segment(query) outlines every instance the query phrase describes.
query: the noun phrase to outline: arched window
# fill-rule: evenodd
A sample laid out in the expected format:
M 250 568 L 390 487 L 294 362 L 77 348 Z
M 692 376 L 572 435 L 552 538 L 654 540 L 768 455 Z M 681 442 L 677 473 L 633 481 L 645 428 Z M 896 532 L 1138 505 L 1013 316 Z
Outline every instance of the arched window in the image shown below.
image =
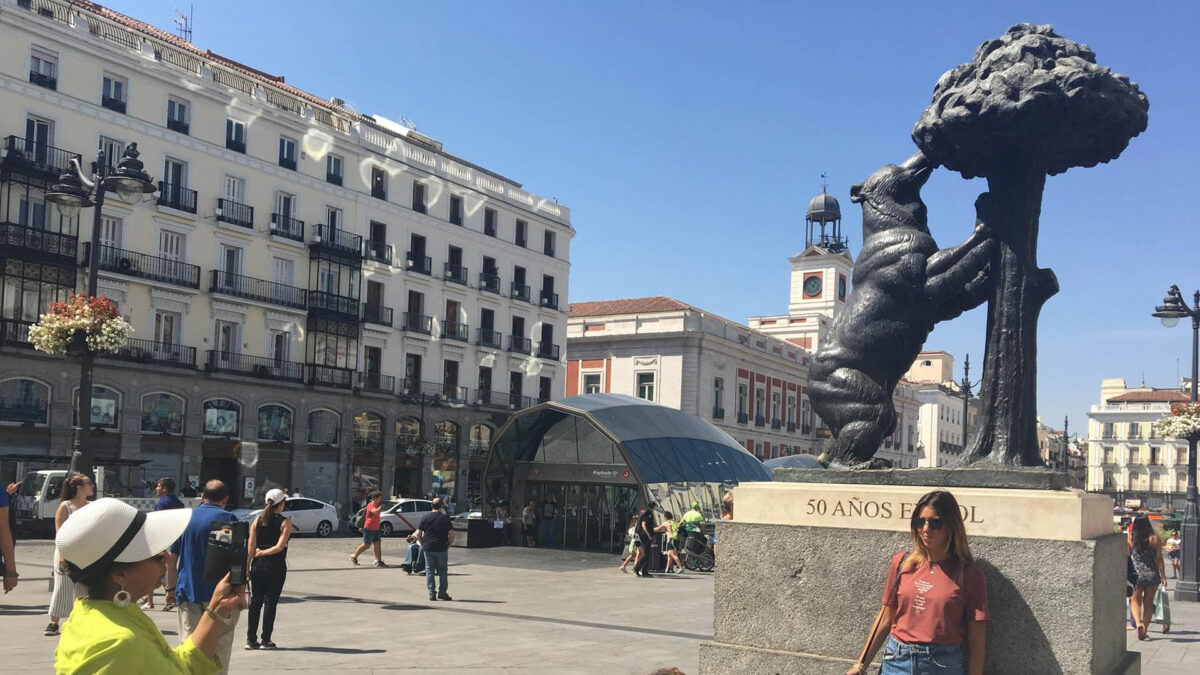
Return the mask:
M 1128 489 L 1135 490 L 1140 488 L 1139 482 L 1140 476 L 1138 472 L 1130 472 L 1128 480 Z
M 453 422 L 447 421 L 437 422 L 434 431 L 434 442 L 440 454 L 456 454 L 459 440 L 459 426 Z
M 118 429 L 121 398 L 120 393 L 115 390 L 100 386 L 93 386 L 93 390 L 89 423 L 93 428 Z M 79 392 L 76 388 L 75 393 L 76 412 L 73 416 L 73 422 L 78 423 L 77 407 Z
M 258 440 L 282 443 L 290 443 L 292 439 L 293 413 L 291 409 L 280 405 L 261 405 L 258 411 L 258 431 L 257 436 Z
M 469 446 L 470 454 L 474 456 L 481 456 L 485 454 L 489 448 L 492 436 L 492 429 L 486 425 L 481 424 L 477 424 L 470 427 Z
M 166 392 L 157 392 L 144 395 L 141 400 L 141 417 L 140 428 L 141 432 L 168 434 L 182 434 L 185 408 L 185 401 L 180 397 Z
M 412 446 L 415 442 L 421 438 L 421 424 L 418 419 L 410 417 L 399 418 L 395 423 L 396 439 L 395 443 L 397 449 L 404 449 Z
M 373 413 L 367 412 L 362 412 L 354 416 L 354 443 L 356 449 L 374 450 L 382 448 L 382 434 L 383 418 Z
M 308 437 L 307 442 L 311 445 L 322 445 L 335 446 L 339 443 L 340 427 L 340 415 L 329 410 L 313 410 L 308 415 Z
M 235 437 L 239 435 L 241 407 L 238 403 L 225 399 L 212 399 L 204 402 L 203 406 L 204 414 L 204 435 L 230 437 Z
M 50 395 L 50 387 L 32 379 L 18 378 L 0 382 L 0 422 L 24 424 L 48 424 L 48 415 Z

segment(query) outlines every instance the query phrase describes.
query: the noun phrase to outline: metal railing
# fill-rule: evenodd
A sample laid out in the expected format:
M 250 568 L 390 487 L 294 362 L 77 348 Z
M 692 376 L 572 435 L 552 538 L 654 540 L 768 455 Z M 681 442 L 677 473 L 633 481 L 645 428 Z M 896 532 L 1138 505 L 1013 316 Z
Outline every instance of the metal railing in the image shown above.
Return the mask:
M 314 248 L 327 248 L 335 251 L 358 256 L 362 256 L 362 236 L 321 223 L 314 226 L 309 245 Z
M 480 406 L 500 408 L 507 408 L 509 396 L 508 393 L 490 390 L 478 389 L 475 394 L 474 404 Z
M 245 228 L 253 229 L 254 207 L 224 198 L 218 198 L 217 203 L 216 220 Z
M 36 141 L 17 136 L 7 136 L 4 142 L 4 150 L 3 165 L 39 171 L 47 174 L 56 180 L 60 173 L 66 170 L 69 165 L 69 160 L 73 158 L 80 159 L 80 155 Z
M 555 360 L 558 360 L 560 355 L 560 346 L 556 344 L 547 342 L 539 342 L 537 349 L 537 357 Z
M 421 314 L 405 312 L 403 316 L 403 322 L 400 328 L 406 331 L 421 333 L 427 335 L 432 333 L 432 317 Z
M 461 322 L 449 321 L 443 321 L 441 327 L 441 334 L 442 338 L 465 342 L 469 342 L 469 328 L 467 324 Z
M 373 186 L 370 193 L 372 197 L 382 200 L 387 201 L 387 193 L 386 189 L 378 187 Z
M 379 373 L 365 372 L 358 372 L 356 375 L 356 387 L 363 391 L 379 393 L 395 394 L 396 377 Z
M 297 160 L 293 157 L 289 157 L 281 155 L 278 162 L 279 166 L 291 170 L 296 170 L 297 166 Z
M 246 153 L 246 146 L 245 141 L 227 137 L 225 145 L 227 149 L 244 154 Z
M 313 364 L 309 366 L 309 377 L 308 381 L 309 385 L 324 386 L 343 389 L 351 389 L 354 382 L 355 371 L 343 368 Z
M 491 330 L 485 330 L 481 328 L 477 332 L 477 343 L 482 346 L 486 346 L 496 348 L 502 348 L 502 335 L 499 331 Z
M 772 419 L 771 424 L 771 428 L 774 430 L 779 430 L 782 428 L 782 424 L 781 420 L 777 419 Z
M 29 73 L 29 82 L 39 86 L 53 90 L 56 90 L 57 84 L 57 78 L 53 76 L 47 75 L 31 70 Z
M 509 337 L 509 342 L 508 351 L 518 353 L 529 355 L 532 351 L 532 342 L 530 338 L 511 335 Z
M 29 331 L 34 322 L 16 319 L 0 319 L 0 344 L 10 345 L 24 347 L 32 347 L 29 337 Z
M 539 306 L 555 310 L 559 309 L 559 295 L 555 293 L 549 293 L 542 291 L 539 297 Z
M 530 407 L 536 404 L 533 397 L 523 396 L 518 393 L 510 393 L 508 397 L 508 407 L 514 410 L 518 410 Z
M 754 420 L 754 425 L 757 427 L 765 427 L 765 418 L 762 416 L 756 416 Z
M 159 195 L 157 202 L 158 205 L 194 214 L 197 212 L 197 191 L 160 181 L 158 185 Z
M 222 294 L 300 309 L 307 309 L 307 291 L 301 288 L 265 280 L 217 270 L 211 270 L 211 279 L 210 292 Z
M 343 179 L 342 175 L 327 172 L 326 177 L 326 181 L 331 184 L 339 186 L 343 186 Z
M 530 286 L 526 284 L 520 284 L 513 282 L 511 286 L 510 298 L 520 300 L 526 302 L 530 302 Z
M 413 378 L 402 378 L 400 395 L 415 396 L 441 397 L 443 384 L 434 382 L 423 382 Z
M 196 348 L 184 345 L 158 342 L 151 340 L 128 338 L 125 345 L 115 352 L 99 354 L 101 357 L 140 363 L 196 368 Z
M 366 254 L 366 259 L 388 265 L 392 264 L 394 250 L 392 246 L 379 241 L 368 240 L 365 250 Z
M 747 424 L 749 420 L 748 413 L 744 412 L 736 412 L 736 419 L 737 423 L 742 424 Z
M 70 259 L 70 263 L 74 265 L 78 250 L 78 241 L 76 237 L 19 224 L 9 223 L 0 223 L 0 249 L 11 248 Z M 13 256 L 21 259 L 20 252 Z
M 310 291 L 306 293 L 308 297 L 308 308 L 310 312 L 327 312 L 337 314 L 358 321 L 360 317 L 359 308 L 359 298 L 342 296 L 324 291 Z
M 280 381 L 304 382 L 304 364 L 295 362 L 262 357 L 249 356 L 237 353 L 214 350 L 207 350 L 205 371 L 229 373 L 264 379 Z
M 725 413 L 724 408 L 714 407 L 712 411 L 712 416 L 714 419 L 723 420 Z
M 269 229 L 271 234 L 302 243 L 304 242 L 304 221 L 279 213 L 272 213 Z
M 481 290 L 498 294 L 500 293 L 501 280 L 498 273 L 490 273 L 485 271 L 479 274 L 479 286 Z
M 166 125 L 168 129 L 186 135 L 190 133 L 190 127 L 189 123 L 183 121 L 172 119 L 168 119 Z
M 467 285 L 468 269 L 462 265 L 458 265 L 448 262 L 444 264 L 444 280 L 460 284 Z
M 95 259 L 98 269 L 150 280 L 198 289 L 200 285 L 200 267 L 172 259 L 152 256 L 104 245 L 99 245 Z M 91 243 L 85 243 L 85 258 L 90 265 L 93 260 L 93 251 Z
M 127 107 L 126 102 L 116 98 L 102 95 L 101 106 L 107 109 L 117 112 L 125 115 Z
M 393 324 L 393 308 L 385 306 L 362 303 L 362 322 L 391 327 Z
M 410 251 L 406 253 L 406 269 L 413 272 L 428 275 L 432 275 L 432 257 L 419 255 L 419 252 Z

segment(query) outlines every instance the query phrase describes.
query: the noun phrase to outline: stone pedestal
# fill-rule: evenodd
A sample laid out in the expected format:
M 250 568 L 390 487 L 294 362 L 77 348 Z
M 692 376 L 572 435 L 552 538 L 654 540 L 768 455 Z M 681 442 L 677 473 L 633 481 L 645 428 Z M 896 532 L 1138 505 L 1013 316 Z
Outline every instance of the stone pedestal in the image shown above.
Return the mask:
M 701 674 L 756 673 L 842 675 L 856 659 L 879 609 L 889 559 L 893 553 L 914 548 L 908 527 L 914 504 L 929 486 L 794 483 L 744 483 L 735 490 L 735 522 L 719 523 L 713 641 L 700 647 Z M 1112 533 L 1111 499 L 1074 490 L 953 488 L 963 510 L 972 552 L 987 574 L 990 616 L 985 673 L 989 675 L 1140 675 L 1139 655 L 1125 650 L 1125 543 L 1122 535 Z

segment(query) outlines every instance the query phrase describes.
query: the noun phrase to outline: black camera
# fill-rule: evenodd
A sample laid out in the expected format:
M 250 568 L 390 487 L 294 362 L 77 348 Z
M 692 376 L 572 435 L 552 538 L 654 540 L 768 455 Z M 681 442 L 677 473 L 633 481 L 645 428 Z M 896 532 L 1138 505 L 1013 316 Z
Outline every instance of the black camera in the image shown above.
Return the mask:
M 247 552 L 249 528 L 248 523 L 239 521 L 218 521 L 211 524 L 207 540 L 207 546 L 202 575 L 204 581 L 210 583 L 218 583 L 226 574 L 230 574 L 230 583 L 235 586 L 245 585 L 247 581 Z

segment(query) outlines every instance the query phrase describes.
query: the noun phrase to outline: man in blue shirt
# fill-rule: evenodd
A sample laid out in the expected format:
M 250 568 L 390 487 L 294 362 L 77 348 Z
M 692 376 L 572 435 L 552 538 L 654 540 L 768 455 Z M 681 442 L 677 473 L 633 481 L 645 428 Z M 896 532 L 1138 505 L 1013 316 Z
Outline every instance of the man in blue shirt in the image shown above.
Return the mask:
M 202 576 L 210 527 L 213 522 L 237 520 L 234 514 L 225 509 L 229 496 L 228 488 L 222 481 L 213 479 L 205 483 L 202 495 L 202 504 L 193 510 L 189 524 L 181 537 L 172 544 L 170 552 L 178 560 L 178 566 L 168 565 L 168 592 L 174 590 L 179 622 L 179 634 L 181 644 L 196 628 L 211 598 L 216 584 L 204 581 Z M 225 625 L 218 643 L 217 655 L 223 667 L 222 673 L 228 672 L 235 630 L 239 613 L 234 613 L 232 621 Z
M 173 509 L 180 508 L 184 508 L 184 504 L 179 498 L 175 496 L 176 484 L 174 479 L 167 477 L 163 477 L 156 483 L 156 493 L 159 498 L 155 504 L 154 511 Z

